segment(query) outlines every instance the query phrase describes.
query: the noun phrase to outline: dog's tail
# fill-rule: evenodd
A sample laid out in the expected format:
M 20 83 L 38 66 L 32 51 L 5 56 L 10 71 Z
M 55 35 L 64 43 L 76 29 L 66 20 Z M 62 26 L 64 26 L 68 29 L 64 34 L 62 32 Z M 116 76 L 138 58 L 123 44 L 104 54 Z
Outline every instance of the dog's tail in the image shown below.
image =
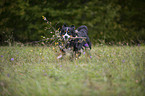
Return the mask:
M 88 30 L 87 26 L 83 25 L 77 28 L 78 31 L 85 30 L 88 35 Z

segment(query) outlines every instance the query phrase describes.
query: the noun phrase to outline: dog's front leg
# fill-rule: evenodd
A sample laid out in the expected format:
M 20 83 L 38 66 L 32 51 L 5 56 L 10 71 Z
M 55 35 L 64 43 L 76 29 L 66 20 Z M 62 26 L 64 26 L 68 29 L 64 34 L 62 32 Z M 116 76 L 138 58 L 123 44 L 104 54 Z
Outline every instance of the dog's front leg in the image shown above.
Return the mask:
M 65 53 L 66 54 L 64 49 L 60 49 L 60 52 L 58 57 L 56 58 L 58 59 L 62 59 L 60 58 L 64 57 Z
M 65 50 L 64 45 L 62 42 L 59 42 L 59 47 L 60 53 L 58 53 L 58 55 L 57 59 L 61 59 L 65 54 Z

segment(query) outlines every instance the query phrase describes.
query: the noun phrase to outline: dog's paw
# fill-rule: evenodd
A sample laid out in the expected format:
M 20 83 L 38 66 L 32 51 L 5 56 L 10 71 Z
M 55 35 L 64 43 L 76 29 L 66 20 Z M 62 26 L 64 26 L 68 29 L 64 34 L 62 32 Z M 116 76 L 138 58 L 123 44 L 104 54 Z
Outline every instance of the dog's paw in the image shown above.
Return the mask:
M 62 58 L 62 55 L 60 55 L 56 58 L 58 59 Z

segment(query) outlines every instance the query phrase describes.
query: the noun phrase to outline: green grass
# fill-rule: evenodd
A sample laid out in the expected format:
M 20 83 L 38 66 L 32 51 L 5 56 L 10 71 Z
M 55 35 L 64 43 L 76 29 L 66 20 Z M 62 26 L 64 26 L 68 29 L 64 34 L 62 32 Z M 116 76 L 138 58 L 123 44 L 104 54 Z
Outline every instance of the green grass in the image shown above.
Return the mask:
M 56 54 L 52 47 L 27 47 L 29 46 L 19 47 L 15 46 L 13 47 L 0 47 L 0 93 L 1 96 L 143 96 L 144 94 L 145 78 L 144 73 L 145 75 L 145 46 L 93 46 L 91 51 L 92 59 L 85 56 L 87 55 L 82 55 L 81 58 L 76 60 L 72 62 L 66 58 L 62 60 L 56 60 Z M 12 57 L 15 60 L 11 60 Z

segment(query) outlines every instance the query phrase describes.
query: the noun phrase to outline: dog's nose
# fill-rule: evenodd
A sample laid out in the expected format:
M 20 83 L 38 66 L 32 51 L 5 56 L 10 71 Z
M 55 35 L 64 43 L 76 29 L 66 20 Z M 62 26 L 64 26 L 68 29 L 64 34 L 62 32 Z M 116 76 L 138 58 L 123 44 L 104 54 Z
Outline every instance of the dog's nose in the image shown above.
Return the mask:
M 68 39 L 68 36 L 65 36 L 65 39 Z

